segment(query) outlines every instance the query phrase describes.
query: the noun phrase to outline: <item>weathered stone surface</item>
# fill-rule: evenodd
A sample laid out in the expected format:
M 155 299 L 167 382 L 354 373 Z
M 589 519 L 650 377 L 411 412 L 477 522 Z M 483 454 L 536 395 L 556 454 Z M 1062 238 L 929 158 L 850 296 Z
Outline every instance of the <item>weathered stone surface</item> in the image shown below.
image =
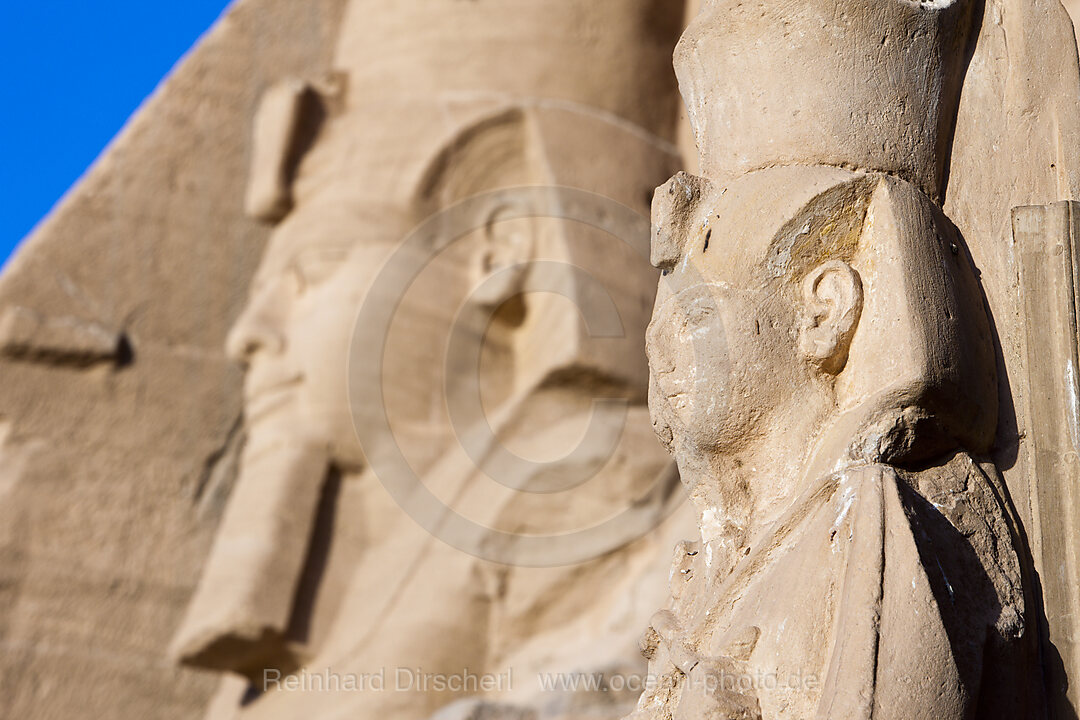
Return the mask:
M 286 79 L 265 92 L 253 121 L 252 146 L 252 159 L 245 204 L 246 213 L 255 219 L 273 222 L 281 219 L 292 207 L 292 184 L 298 162 L 304 151 L 305 141 L 317 132 L 320 107 L 313 88 L 306 82 L 295 79 Z
M 70 318 L 46 318 L 26 308 L 11 305 L 0 317 L 0 354 L 8 358 L 46 364 L 83 366 L 105 361 L 122 362 L 129 360 L 130 349 L 123 334 L 94 322 Z
M 1003 473 L 1017 512 L 1023 521 L 1026 538 L 1046 616 L 1055 619 L 1051 628 L 1042 623 L 1044 664 L 1050 674 L 1050 703 L 1055 717 L 1071 717 L 1080 703 L 1080 684 L 1066 683 L 1058 669 L 1068 649 L 1055 647 L 1059 639 L 1076 637 L 1076 609 L 1062 583 L 1061 563 L 1069 559 L 1046 553 L 1062 532 L 1072 509 L 1066 504 L 1043 505 L 1042 479 L 1037 471 L 1037 445 L 1057 442 L 1053 437 L 1041 437 L 1037 425 L 1043 423 L 1028 414 L 1042 402 L 1032 396 L 1031 382 L 1042 371 L 1033 364 L 1027 346 L 1032 320 L 1027 314 L 1020 277 L 1058 272 L 1054 267 L 1027 266 L 1014 234 L 1013 208 L 1080 199 L 1080 76 L 1074 30 L 1058 2 L 1032 0 L 986 3 L 965 76 L 950 158 L 950 175 L 944 208 L 964 236 L 980 273 L 998 345 L 999 415 L 993 460 Z M 1053 247 L 1065 241 L 1044 234 L 1044 248 L 1027 256 L 1033 262 L 1046 263 Z M 1056 354 L 1039 359 L 1050 367 L 1063 368 L 1068 356 Z M 1057 486 L 1062 479 L 1047 479 L 1047 485 Z
M 1076 202 L 1061 202 L 1046 206 L 1015 207 L 1012 214 L 1012 243 L 1017 261 L 1020 308 L 1024 318 L 1026 357 L 1018 358 L 1026 371 L 1015 383 L 1025 404 L 1020 409 L 1028 431 L 1023 443 L 1031 476 L 1028 531 L 1038 568 L 1046 622 L 1044 633 L 1046 671 L 1057 716 L 1068 717 L 1070 702 L 1075 707 L 1079 693 L 1070 680 L 1080 665 L 1080 649 L 1077 645 L 1074 609 L 1080 606 L 1080 562 L 1077 539 L 1080 500 L 1077 491 L 1080 438 L 1080 394 L 1077 383 L 1077 309 L 1080 296 L 1075 282 L 1078 275 L 1077 241 L 1080 237 L 1080 209 Z

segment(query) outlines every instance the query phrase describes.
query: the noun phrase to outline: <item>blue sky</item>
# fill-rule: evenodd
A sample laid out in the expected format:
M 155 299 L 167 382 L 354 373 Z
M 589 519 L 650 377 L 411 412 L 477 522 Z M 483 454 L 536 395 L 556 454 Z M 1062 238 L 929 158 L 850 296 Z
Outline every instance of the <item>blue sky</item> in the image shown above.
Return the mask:
M 0 109 L 0 264 L 81 175 L 176 62 L 212 24 L 230 2 L 226 0 L 6 0 L 0 3 Z

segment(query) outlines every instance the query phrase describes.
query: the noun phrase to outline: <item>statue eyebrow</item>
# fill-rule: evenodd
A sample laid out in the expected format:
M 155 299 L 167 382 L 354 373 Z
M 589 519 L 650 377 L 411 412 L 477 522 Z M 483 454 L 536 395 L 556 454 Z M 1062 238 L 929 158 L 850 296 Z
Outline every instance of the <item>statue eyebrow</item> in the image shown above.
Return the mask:
M 353 244 L 343 245 L 329 245 L 303 248 L 294 254 L 286 266 L 286 270 L 298 272 L 305 281 L 311 280 L 307 276 L 312 269 L 312 264 L 343 264 L 353 248 Z
M 293 254 L 291 260 L 294 262 L 303 258 L 315 256 L 339 256 L 343 258 L 351 252 L 354 246 L 353 242 L 348 244 L 330 244 L 314 246 L 302 248 Z

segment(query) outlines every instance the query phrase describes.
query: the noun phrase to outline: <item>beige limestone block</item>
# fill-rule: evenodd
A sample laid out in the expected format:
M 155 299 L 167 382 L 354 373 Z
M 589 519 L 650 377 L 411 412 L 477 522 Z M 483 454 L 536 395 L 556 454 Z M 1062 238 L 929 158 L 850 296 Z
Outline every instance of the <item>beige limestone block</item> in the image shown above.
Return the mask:
M 1056 443 L 1055 437 L 1041 438 L 1036 419 L 1027 414 L 1039 404 L 1030 396 L 1033 379 L 1044 371 L 1032 362 L 1026 347 L 1031 329 L 1020 277 L 1057 272 L 1046 265 L 1049 250 L 1061 241 L 1045 235 L 1045 247 L 1024 257 L 1014 239 L 1013 208 L 1076 200 L 1080 191 L 1080 83 L 1074 27 L 1058 2 L 1023 1 L 986 3 L 980 28 L 970 54 L 951 149 L 949 186 L 944 208 L 965 237 L 979 270 L 999 347 L 1000 409 L 994 459 L 1003 474 L 1032 548 L 1034 570 L 1040 577 L 1057 575 L 1039 548 L 1056 540 L 1039 534 L 1066 521 L 1068 504 L 1040 502 L 1039 443 Z M 1049 683 L 1051 707 L 1056 716 L 1067 717 L 1065 690 L 1060 680 L 1061 667 L 1056 648 L 1044 641 L 1044 666 L 1059 679 Z M 1058 627 L 1040 629 L 1056 637 L 1071 632 L 1059 624 L 1076 611 L 1064 593 L 1044 593 L 1045 612 Z M 1058 368 L 1066 362 L 1066 356 L 1053 354 L 1038 361 Z M 1069 691 L 1075 703 L 1075 683 Z
M 26 308 L 15 306 L 7 309 L 0 318 L 0 353 L 9 358 L 41 363 L 70 364 L 85 366 L 104 361 L 121 362 L 131 360 L 127 355 L 131 352 L 122 334 L 94 322 L 70 318 L 44 318 Z
M 267 90 L 260 102 L 253 121 L 252 159 L 244 210 L 253 218 L 272 222 L 280 219 L 292 208 L 291 184 L 300 147 L 300 138 L 306 115 L 310 114 L 306 107 L 312 103 L 312 90 L 304 81 L 289 79 Z

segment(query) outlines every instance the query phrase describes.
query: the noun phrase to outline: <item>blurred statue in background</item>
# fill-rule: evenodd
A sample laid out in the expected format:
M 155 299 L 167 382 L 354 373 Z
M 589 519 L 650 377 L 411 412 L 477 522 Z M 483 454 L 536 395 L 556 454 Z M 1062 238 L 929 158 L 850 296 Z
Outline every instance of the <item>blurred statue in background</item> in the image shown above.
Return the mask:
M 634 719 L 767 718 L 1037 718 L 1044 708 L 1034 600 L 1018 528 L 1001 474 L 987 456 L 994 443 L 999 406 L 992 328 L 966 242 L 941 208 L 949 148 L 963 74 L 972 2 L 809 2 L 794 6 L 714 0 L 688 28 L 676 52 L 676 67 L 696 135 L 703 177 L 679 174 L 656 193 L 652 260 L 664 272 L 648 337 L 653 428 L 675 457 L 699 516 L 700 538 L 677 548 L 668 607 L 654 616 L 644 642 L 655 682 L 641 697 Z
M 645 407 L 647 368 L 641 347 L 657 271 L 633 248 L 648 238 L 612 238 L 599 227 L 573 221 L 573 208 L 531 203 L 541 195 L 509 188 L 568 188 L 644 216 L 653 187 L 676 169 L 677 95 L 669 59 L 684 18 L 679 3 L 637 0 L 613 7 L 585 0 L 477 3 L 353 1 L 341 29 L 335 75 L 315 82 L 284 82 L 267 93 L 257 114 L 248 213 L 277 224 L 244 312 L 229 335 L 229 353 L 247 366 L 244 447 L 239 476 L 195 596 L 172 647 L 183 663 L 245 677 L 252 687 L 226 682 L 209 716 L 394 718 L 463 717 L 482 711 L 555 718 L 586 711 L 616 718 L 631 708 L 637 693 L 543 691 L 538 672 L 644 672 L 636 645 L 649 608 L 659 603 L 670 544 L 686 532 L 680 484 L 662 447 L 652 438 Z M 451 537 L 441 516 L 409 517 L 396 500 L 379 458 L 399 450 L 427 492 L 480 529 L 478 538 Z M 514 538 L 565 537 L 629 508 L 633 533 L 565 554 L 522 550 Z M 416 280 L 394 286 L 382 273 L 416 248 L 402 244 L 428 218 Z M 419 676 L 513 672 L 513 682 L 490 688 L 423 685 Z M 366 357 L 364 310 L 392 312 L 381 357 Z M 616 313 L 620 337 L 596 337 L 588 319 L 599 292 Z M 326 673 L 352 679 L 341 686 L 281 689 L 289 673 Z M 475 220 L 459 238 L 438 223 L 467 201 Z M 474 391 L 478 412 L 455 417 L 455 402 Z M 488 441 L 468 445 L 476 425 L 491 429 Z M 516 454 L 516 474 L 498 472 Z

